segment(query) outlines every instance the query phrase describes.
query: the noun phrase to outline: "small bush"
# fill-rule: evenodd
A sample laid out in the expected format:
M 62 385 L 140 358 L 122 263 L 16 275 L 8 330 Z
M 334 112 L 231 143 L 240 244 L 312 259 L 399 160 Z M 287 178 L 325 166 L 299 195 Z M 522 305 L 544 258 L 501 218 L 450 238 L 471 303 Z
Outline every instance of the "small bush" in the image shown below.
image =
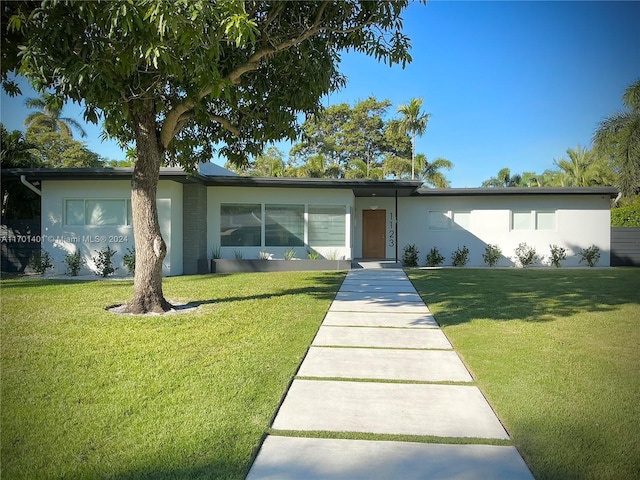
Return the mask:
M 594 267 L 598 263 L 600 256 L 600 250 L 598 246 L 593 245 L 585 249 L 580 249 L 581 260 L 578 262 L 581 263 L 584 261 L 588 264 L 589 267 Z
M 553 244 L 554 245 L 550 245 L 551 261 L 552 265 L 558 268 L 561 266 L 561 262 L 566 259 L 566 249 Z
M 234 259 L 239 260 L 243 259 L 244 255 L 242 251 L 240 250 L 235 250 L 234 249 L 233 254 Z
M 328 252 L 327 251 L 326 258 L 329 260 L 338 260 L 338 251 L 334 250 L 332 250 Z
M 485 253 L 482 254 L 483 259 L 486 264 L 490 267 L 497 265 L 502 254 L 502 252 L 498 245 L 488 244 L 485 249 Z
M 418 257 L 419 251 L 415 245 L 411 244 L 404 247 L 403 251 L 402 262 L 403 266 L 408 267 L 417 267 L 419 259 Z
M 463 267 L 467 264 L 469 255 L 469 250 L 465 245 L 461 248 L 459 247 L 451 254 L 452 264 L 455 267 Z
M 296 254 L 295 250 L 293 248 L 289 248 L 291 249 L 286 250 L 284 254 L 284 259 L 287 260 L 291 260 L 295 258 Z
M 216 245 L 214 245 L 211 250 L 211 255 L 212 259 L 221 259 L 221 247 Z
M 34 251 L 29 260 L 28 264 L 36 273 L 41 274 L 45 274 L 46 270 L 53 267 L 49 253 L 46 250 L 40 249 Z
M 527 268 L 529 266 L 533 264 L 538 260 L 538 256 L 534 247 L 529 247 L 524 241 L 515 249 L 515 253 L 518 260 L 523 268 Z
M 263 260 L 271 260 L 272 256 L 272 254 L 265 250 L 261 250 L 258 255 L 258 259 Z
M 136 264 L 135 248 L 127 248 L 126 252 L 123 256 L 123 261 L 124 265 L 132 275 L 135 275 L 135 262 Z
M 429 267 L 435 267 L 439 266 L 444 262 L 445 258 L 440 253 L 437 247 L 433 247 L 429 252 L 426 257 L 426 265 Z
M 91 257 L 97 269 L 97 274 L 103 277 L 107 277 L 115 272 L 116 268 L 113 267 L 113 258 L 117 252 L 113 250 L 108 246 L 107 247 L 102 249 L 103 250 L 96 251 L 98 257 Z
M 321 256 L 320 256 L 319 252 L 310 250 L 307 250 L 307 254 L 309 259 L 312 260 L 319 260 Z
M 65 255 L 65 263 L 67 267 L 67 274 L 71 276 L 77 276 L 81 268 L 84 263 L 84 261 L 79 250 L 76 250 L 74 253 Z

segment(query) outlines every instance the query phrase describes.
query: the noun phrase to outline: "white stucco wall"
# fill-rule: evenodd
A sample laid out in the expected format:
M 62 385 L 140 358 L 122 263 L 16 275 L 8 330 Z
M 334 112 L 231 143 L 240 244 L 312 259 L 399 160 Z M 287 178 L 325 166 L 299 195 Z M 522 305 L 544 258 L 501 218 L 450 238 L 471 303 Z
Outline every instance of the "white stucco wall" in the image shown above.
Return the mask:
M 113 259 L 116 270 L 115 276 L 127 276 L 130 272 L 123 266 L 123 255 L 135 245 L 132 226 L 72 226 L 64 224 L 65 199 L 130 199 L 131 193 L 130 180 L 77 181 L 47 180 L 42 182 L 42 247 L 50 253 L 54 266 L 53 273 L 66 273 L 65 255 L 80 250 L 85 261 L 85 265 L 80 273 L 85 274 L 95 271 L 95 265 L 91 258 L 97 256 L 96 252 L 108 246 L 117 252 Z M 182 275 L 182 185 L 172 181 L 161 180 L 158 185 L 157 200 L 161 231 L 167 246 L 167 255 L 163 263 L 163 275 Z
M 208 187 L 207 223 L 208 227 L 208 242 L 207 247 L 210 257 L 214 248 L 220 246 L 220 205 L 226 203 L 249 204 L 281 204 L 328 205 L 345 205 L 346 209 L 346 232 L 345 247 L 323 247 L 307 244 L 307 229 L 305 225 L 305 247 L 293 247 L 298 258 L 307 258 L 307 248 L 316 251 L 325 258 L 346 259 L 352 259 L 352 224 L 351 220 L 354 209 L 354 197 L 351 190 L 337 189 L 320 189 L 237 187 Z M 242 252 L 243 259 L 256 259 L 263 249 L 277 258 L 282 258 L 289 247 L 236 247 L 226 246 L 221 248 L 222 258 L 234 258 L 234 251 Z
M 599 266 L 609 266 L 610 256 L 610 200 L 608 196 L 590 195 L 535 195 L 513 196 L 496 196 L 412 197 L 399 199 L 399 225 L 400 258 L 403 246 L 414 243 L 419 249 L 421 266 L 425 263 L 426 255 L 434 245 L 445 258 L 444 265 L 451 265 L 451 254 L 459 247 L 467 246 L 470 251 L 468 266 L 485 266 L 482 256 L 487 244 L 498 245 L 503 253 L 498 266 L 516 266 L 515 250 L 522 241 L 535 248 L 539 257 L 545 257 L 537 265 L 550 265 L 550 245 L 554 244 L 567 249 L 567 257 L 562 266 L 580 266 L 580 249 L 596 245 L 600 250 Z M 512 230 L 510 213 L 514 211 L 556 211 L 556 220 L 554 229 L 536 230 L 534 225 L 530 230 Z M 429 211 L 458 212 L 470 212 L 470 223 L 466 229 L 456 228 L 445 230 L 429 230 Z

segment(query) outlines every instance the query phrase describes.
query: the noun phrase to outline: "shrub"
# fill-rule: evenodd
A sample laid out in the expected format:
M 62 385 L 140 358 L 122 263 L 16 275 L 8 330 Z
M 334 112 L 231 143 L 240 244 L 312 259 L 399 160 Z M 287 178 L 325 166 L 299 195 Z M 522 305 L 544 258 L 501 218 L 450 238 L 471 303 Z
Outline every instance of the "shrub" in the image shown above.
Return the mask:
M 599 247 L 593 245 L 585 249 L 580 249 L 581 260 L 578 262 L 581 263 L 584 261 L 591 267 L 595 266 L 598 262 L 600 257 L 600 251 Z
M 463 267 L 467 264 L 469 255 L 469 250 L 465 245 L 461 248 L 459 247 L 451 254 L 452 264 L 455 267 Z
M 435 267 L 439 266 L 444 262 L 445 258 L 440 253 L 437 247 L 433 247 L 429 252 L 426 257 L 426 265 L 429 267 Z
M 561 266 L 561 262 L 566 259 L 566 249 L 553 244 L 554 245 L 550 245 L 551 261 L 552 265 L 558 268 Z
M 214 245 L 211 250 L 211 255 L 212 259 L 221 259 L 221 247 L 216 245 Z
M 536 262 L 538 258 L 535 248 L 528 246 L 524 241 L 515 249 L 515 253 L 518 260 L 523 268 L 526 268 Z
M 234 249 L 233 254 L 234 259 L 239 260 L 243 259 L 243 252 L 240 250 L 235 250 Z
M 403 251 L 402 262 L 403 266 L 408 267 L 418 267 L 418 259 L 419 251 L 415 245 L 411 244 L 404 247 Z
M 272 256 L 272 254 L 265 250 L 261 250 L 258 255 L 258 259 L 263 260 L 271 260 Z
M 501 250 L 498 245 L 488 244 L 485 249 L 485 253 L 482 254 L 483 259 L 486 264 L 490 267 L 495 266 L 498 262 L 502 254 Z
M 338 251 L 334 250 L 332 250 L 326 253 L 326 258 L 329 260 L 338 260 Z
M 123 256 L 123 261 L 124 265 L 132 275 L 135 275 L 135 262 L 136 264 L 135 248 L 127 248 L 126 252 Z
M 97 274 L 103 277 L 107 277 L 115 272 L 116 268 L 113 267 L 113 263 L 112 259 L 117 252 L 113 250 L 108 246 L 107 247 L 102 249 L 103 250 L 96 251 L 98 257 L 91 257 L 97 269 Z
M 310 250 L 307 250 L 307 254 L 309 259 L 312 260 L 319 260 L 320 258 L 320 256 L 319 252 Z
M 640 227 L 640 203 L 635 203 L 611 209 L 611 227 Z
M 40 249 L 34 251 L 29 260 L 28 264 L 36 273 L 41 274 L 45 273 L 46 270 L 53 267 L 49 253 L 46 250 Z
M 79 250 L 76 250 L 74 253 L 65 255 L 65 263 L 67 267 L 67 273 L 72 276 L 77 276 L 81 268 L 84 263 L 84 261 Z
M 295 258 L 296 254 L 295 250 L 293 248 L 289 248 L 291 249 L 286 250 L 284 254 L 284 259 L 287 260 L 291 260 Z

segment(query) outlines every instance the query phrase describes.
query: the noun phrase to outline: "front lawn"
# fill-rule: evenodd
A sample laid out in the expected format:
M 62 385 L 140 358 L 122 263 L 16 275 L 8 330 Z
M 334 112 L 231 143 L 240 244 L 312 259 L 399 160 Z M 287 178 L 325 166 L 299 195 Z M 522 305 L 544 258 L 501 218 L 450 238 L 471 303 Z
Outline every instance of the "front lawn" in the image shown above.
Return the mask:
M 13 279 L 1 281 L 1 477 L 10 479 L 59 478 L 87 479 L 194 478 L 243 479 L 257 447 L 344 277 L 344 272 L 291 272 L 283 273 L 177 277 L 165 279 L 165 297 L 176 302 L 198 302 L 198 311 L 167 316 L 118 316 L 103 310 L 108 305 L 126 301 L 132 292 L 132 282 L 115 280 L 86 282 Z
M 536 479 L 621 479 L 640 478 L 640 269 L 523 270 L 443 269 L 439 270 L 408 270 L 409 276 L 505 425 Z

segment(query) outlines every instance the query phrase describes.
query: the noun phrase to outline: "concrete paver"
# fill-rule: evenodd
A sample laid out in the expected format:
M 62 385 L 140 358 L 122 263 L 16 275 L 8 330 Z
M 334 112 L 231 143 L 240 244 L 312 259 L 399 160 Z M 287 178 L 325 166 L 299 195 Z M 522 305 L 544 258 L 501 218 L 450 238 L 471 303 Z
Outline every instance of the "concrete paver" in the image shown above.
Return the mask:
M 375 350 L 363 348 L 335 348 L 311 347 L 303 363 L 298 372 L 298 376 L 326 378 L 380 379 L 414 381 L 437 382 L 447 381 L 456 382 L 472 382 L 471 376 L 457 355 L 453 350 L 408 350 L 386 349 Z
M 406 313 L 362 312 L 351 312 L 329 311 L 326 316 L 323 325 L 328 326 L 358 326 L 381 327 L 412 328 L 440 328 L 432 314 L 428 313 Z
M 360 282 L 345 282 L 341 287 L 339 294 L 343 292 L 359 292 L 366 293 L 383 292 L 388 293 L 397 292 L 416 293 L 415 289 L 410 282 L 391 281 L 383 284 L 369 285 L 364 285 Z
M 362 382 L 308 380 L 294 380 L 273 423 L 273 428 L 277 430 L 295 430 L 374 433 L 385 434 L 429 435 L 447 437 L 471 437 L 505 439 L 509 437 L 477 387 L 460 385 L 379 383 Z
M 436 349 L 452 349 L 451 344 L 440 329 L 415 329 L 389 328 L 361 327 L 321 326 L 312 344 L 316 346 L 339 346 L 362 347 L 391 348 Z
M 335 298 L 337 300 L 366 300 L 372 302 L 406 302 L 411 303 L 418 302 L 423 305 L 423 301 L 417 293 L 405 292 L 383 292 L 381 291 L 372 293 L 370 292 L 364 292 L 342 291 L 337 294 Z
M 461 480 L 534 480 L 515 447 L 509 446 L 429 444 L 423 443 L 286 437 L 270 436 L 265 441 L 260 452 L 259 461 L 254 464 L 246 480 L 268 479 L 279 480 L 373 480 L 377 479 L 394 480 L 454 479 Z
M 349 271 L 272 424 L 275 433 L 266 438 L 247 478 L 253 480 L 270 478 L 307 480 L 322 479 L 495 479 L 532 480 L 532 476 L 517 450 L 512 446 L 444 444 L 278 436 L 278 430 L 307 433 L 316 431 L 508 440 L 509 436 L 484 397 L 426 306 L 403 271 L 398 269 L 362 270 Z
M 402 300 L 384 301 L 351 300 L 334 300 L 331 305 L 329 311 L 366 311 L 377 312 L 400 313 L 429 313 L 427 307 L 422 302 L 403 302 Z

